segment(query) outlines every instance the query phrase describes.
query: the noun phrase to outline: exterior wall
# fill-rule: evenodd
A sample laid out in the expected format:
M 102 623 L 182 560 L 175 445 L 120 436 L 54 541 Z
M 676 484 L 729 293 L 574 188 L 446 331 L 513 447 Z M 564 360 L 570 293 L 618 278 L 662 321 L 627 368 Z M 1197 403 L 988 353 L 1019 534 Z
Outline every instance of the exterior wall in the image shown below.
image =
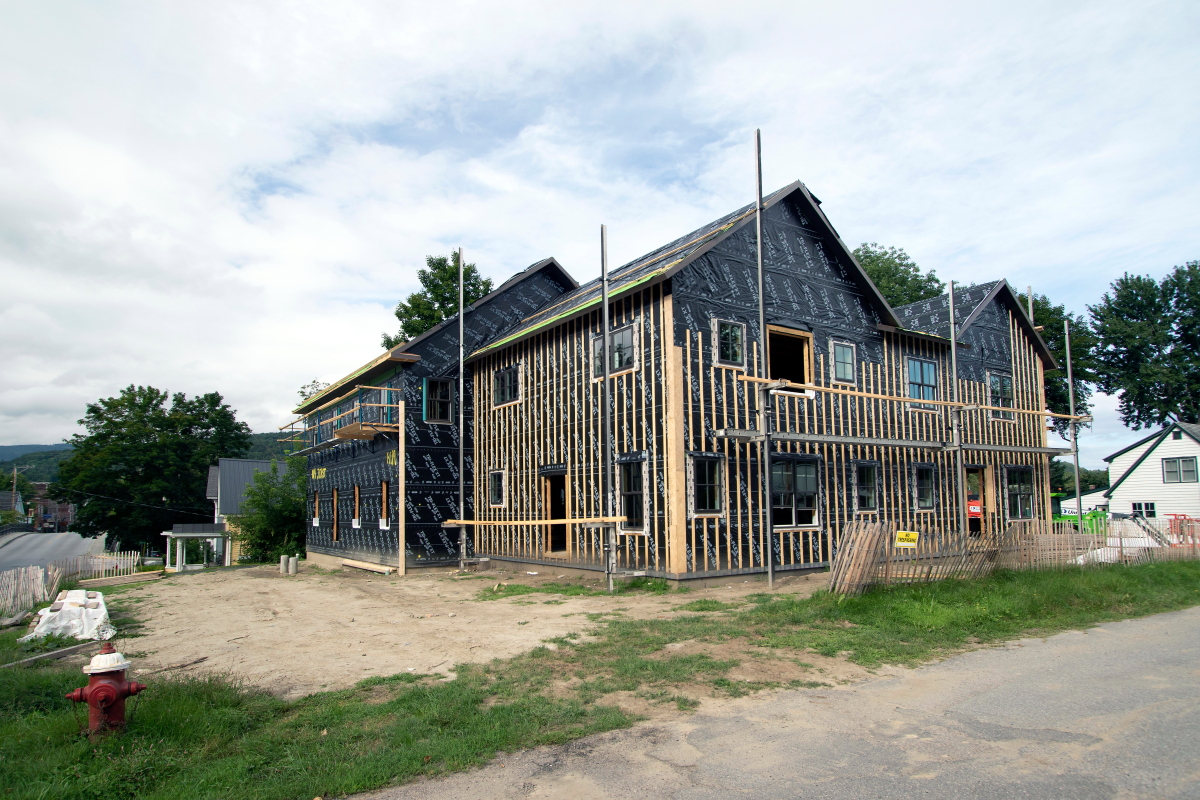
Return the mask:
M 593 377 L 592 339 L 600 334 L 600 313 L 597 309 L 474 361 L 476 379 L 473 385 L 479 404 L 475 458 L 479 470 L 475 493 L 476 520 L 489 521 L 550 519 L 545 478 L 548 471 L 566 475 L 566 506 L 568 518 L 601 517 L 601 380 Z M 613 329 L 635 326 L 635 367 L 613 377 L 613 433 L 616 458 L 642 459 L 646 501 L 646 528 L 638 534 L 620 534 L 618 560 L 623 568 L 667 572 L 668 493 L 665 476 L 668 468 L 667 415 L 670 403 L 663 380 L 666 352 L 662 335 L 666 305 L 661 283 L 612 302 L 609 317 Z M 567 550 L 559 555 L 548 552 L 547 526 L 475 526 L 473 536 L 474 547 L 479 554 L 524 560 L 548 560 L 601 567 L 603 563 L 601 530 L 575 523 L 567 531 Z M 515 366 L 520 370 L 520 400 L 497 407 L 493 392 L 495 371 Z M 507 497 L 503 507 L 491 507 L 488 501 L 488 473 L 499 470 L 505 472 Z
M 1200 483 L 1164 483 L 1162 462 L 1164 458 L 1194 457 L 1200 460 L 1200 445 L 1185 433 L 1180 440 L 1173 440 L 1169 434 L 1131 474 L 1127 475 L 1111 496 L 1110 513 L 1132 514 L 1132 503 L 1154 502 L 1157 518 L 1165 518 L 1172 514 L 1181 514 L 1200 519 Z M 1126 454 L 1113 461 L 1114 467 L 1130 454 Z M 1137 450 L 1144 452 L 1153 442 Z
M 1133 466 L 1149 449 L 1153 447 L 1157 439 L 1156 436 L 1113 458 L 1109 466 L 1110 480 L 1114 483 L 1127 473 Z

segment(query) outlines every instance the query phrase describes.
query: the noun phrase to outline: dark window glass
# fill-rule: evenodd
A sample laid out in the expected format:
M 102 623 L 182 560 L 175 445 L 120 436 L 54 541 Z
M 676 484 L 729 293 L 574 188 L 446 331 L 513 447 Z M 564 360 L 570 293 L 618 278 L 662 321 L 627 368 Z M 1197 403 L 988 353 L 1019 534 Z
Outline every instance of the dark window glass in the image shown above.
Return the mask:
M 776 380 L 786 380 L 793 383 L 806 384 L 810 383 L 807 361 L 807 337 L 772 331 L 768 334 L 769 378 Z
M 1028 468 L 1007 468 L 1008 516 L 1014 519 L 1031 519 L 1033 515 L 1033 471 Z
M 869 465 L 861 464 L 856 466 L 857 507 L 859 511 L 877 511 L 877 482 L 878 470 L 876 465 Z
M 494 372 L 494 405 L 501 405 L 519 400 L 519 374 L 518 369 L 516 365 Z
M 989 374 L 989 390 L 990 398 L 989 405 L 1007 408 L 1014 408 L 1014 395 L 1012 377 L 1005 375 Z M 1001 411 L 993 410 L 991 413 L 993 418 L 1009 420 L 1014 419 L 1014 413 L 1010 411 Z
M 1134 515 L 1141 516 L 1145 518 L 1156 518 L 1156 514 L 1155 503 L 1151 502 L 1143 503 L 1132 503 L 1132 511 Z
M 937 400 L 937 368 L 935 362 L 912 358 L 908 358 L 909 384 L 909 397 L 924 400 Z M 915 403 L 911 407 L 932 410 L 937 408 L 931 404 Z
M 643 463 L 639 461 L 620 464 L 620 482 L 621 504 L 622 513 L 627 519 L 621 524 L 623 528 L 632 529 L 640 529 L 644 527 Z
M 1177 430 L 1172 432 L 1172 440 L 1182 440 L 1182 432 Z
M 452 382 L 448 380 L 426 380 L 425 410 L 425 420 L 433 422 L 452 422 Z
M 493 506 L 499 506 L 505 504 L 505 474 L 501 471 L 493 471 L 489 473 L 489 504 Z
M 693 506 L 695 513 L 712 513 L 721 511 L 721 494 L 720 475 L 721 459 L 716 458 L 694 457 L 693 462 Z
M 611 357 L 609 371 L 612 373 L 630 369 L 634 366 L 634 347 L 633 326 L 628 326 L 610 333 Z M 593 347 L 594 377 L 602 377 L 603 373 L 602 350 L 601 336 L 594 336 L 592 341 Z
M 744 349 L 744 339 L 745 327 L 738 323 L 718 321 L 718 359 L 720 363 L 743 365 L 745 360 Z
M 935 507 L 934 483 L 934 469 L 930 467 L 915 467 L 916 496 L 917 509 L 931 509 Z
M 833 345 L 834 363 L 834 380 L 842 382 L 855 382 L 855 348 L 851 345 L 836 343 Z
M 772 524 L 778 526 L 809 525 L 816 523 L 817 479 L 817 466 L 815 462 L 780 460 L 772 463 Z

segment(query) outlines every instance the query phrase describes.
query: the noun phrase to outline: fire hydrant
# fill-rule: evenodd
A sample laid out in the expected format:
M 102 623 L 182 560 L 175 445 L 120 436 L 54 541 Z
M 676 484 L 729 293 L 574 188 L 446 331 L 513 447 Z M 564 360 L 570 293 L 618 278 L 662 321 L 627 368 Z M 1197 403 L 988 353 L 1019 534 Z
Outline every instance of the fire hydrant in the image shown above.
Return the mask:
M 109 730 L 122 730 L 125 725 L 125 699 L 146 690 L 147 685 L 125 681 L 125 671 L 131 664 L 106 641 L 100 651 L 82 671 L 90 676 L 88 684 L 68 694 L 66 698 L 75 702 L 86 702 L 89 707 L 89 732 L 94 733 Z

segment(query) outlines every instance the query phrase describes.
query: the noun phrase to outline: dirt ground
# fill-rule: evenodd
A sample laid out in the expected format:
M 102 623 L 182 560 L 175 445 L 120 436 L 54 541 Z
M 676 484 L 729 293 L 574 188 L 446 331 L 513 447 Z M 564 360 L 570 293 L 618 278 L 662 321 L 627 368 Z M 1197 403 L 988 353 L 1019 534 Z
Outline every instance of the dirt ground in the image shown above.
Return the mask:
M 519 571 L 493 570 L 461 578 L 448 574 L 385 576 L 357 570 L 327 571 L 305 566 L 297 576 L 281 576 L 275 567 L 254 567 L 183 574 L 118 592 L 111 601 L 128 604 L 143 626 L 138 637 L 115 641 L 134 663 L 131 678 L 147 681 L 157 674 L 222 673 L 289 699 L 322 690 L 347 688 L 363 678 L 409 671 L 452 676 L 456 664 L 511 657 L 531 650 L 547 639 L 596 628 L 588 614 L 619 613 L 628 618 L 663 618 L 690 613 L 676 607 L 701 598 L 729 602 L 767 589 L 765 583 L 734 578 L 718 586 L 662 595 L 632 593 L 613 597 L 534 594 L 481 602 L 475 599 L 479 591 L 499 583 L 582 583 L 599 588 L 601 581 L 562 577 L 543 567 Z M 777 681 L 806 678 L 839 683 L 867 677 L 862 667 L 812 654 L 783 658 L 741 647 L 742 664 L 729 677 L 734 680 Z M 808 594 L 826 584 L 825 575 L 791 576 L 777 582 L 776 592 Z M 720 658 L 733 658 L 737 645 L 682 642 L 669 646 L 680 653 L 704 652 Z

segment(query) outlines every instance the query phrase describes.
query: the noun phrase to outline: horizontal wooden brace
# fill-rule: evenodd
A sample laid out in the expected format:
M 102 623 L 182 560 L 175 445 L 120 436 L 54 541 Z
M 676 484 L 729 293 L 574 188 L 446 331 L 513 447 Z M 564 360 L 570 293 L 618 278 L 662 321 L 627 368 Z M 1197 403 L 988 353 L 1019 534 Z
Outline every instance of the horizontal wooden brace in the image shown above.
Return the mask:
M 932 441 L 893 439 L 817 434 L 782 432 L 774 432 L 770 435 L 773 440 L 841 444 L 849 444 L 941 450 L 946 449 L 946 443 L 938 441 Z
M 563 524 L 598 523 L 607 523 L 624 522 L 628 518 L 624 516 L 612 516 L 608 517 L 575 518 L 567 519 L 521 520 L 499 521 L 465 520 L 444 520 L 441 527 L 486 526 L 502 526 L 525 525 L 539 526 Z
M 962 444 L 962 450 L 1008 452 L 1061 455 L 1073 452 L 1070 448 L 1029 447 L 1000 445 L 974 444 Z M 953 446 L 948 446 L 947 450 L 954 450 Z

